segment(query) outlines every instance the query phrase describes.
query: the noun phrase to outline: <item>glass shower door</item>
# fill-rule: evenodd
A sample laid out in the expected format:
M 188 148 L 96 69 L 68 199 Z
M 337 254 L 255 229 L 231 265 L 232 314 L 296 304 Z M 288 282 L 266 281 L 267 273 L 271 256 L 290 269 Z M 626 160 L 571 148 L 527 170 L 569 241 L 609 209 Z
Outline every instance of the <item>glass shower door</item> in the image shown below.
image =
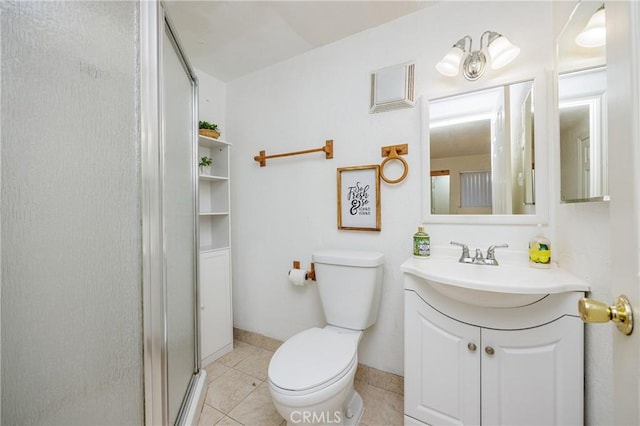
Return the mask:
M 143 393 L 143 303 L 141 287 L 140 129 L 138 57 L 138 4 L 134 2 L 88 1 L 0 1 L 1 99 L 2 118 L 1 129 L 0 235 L 1 255 L 1 388 L 3 425 L 141 425 L 145 421 Z
M 179 417 L 183 401 L 187 397 L 192 377 L 197 372 L 196 303 L 196 226 L 195 133 L 195 83 L 168 26 L 165 21 L 162 50 L 163 156 L 163 219 L 164 233 L 163 237 L 165 276 L 165 294 L 166 382 L 165 387 L 168 400 L 168 419 L 173 425 Z

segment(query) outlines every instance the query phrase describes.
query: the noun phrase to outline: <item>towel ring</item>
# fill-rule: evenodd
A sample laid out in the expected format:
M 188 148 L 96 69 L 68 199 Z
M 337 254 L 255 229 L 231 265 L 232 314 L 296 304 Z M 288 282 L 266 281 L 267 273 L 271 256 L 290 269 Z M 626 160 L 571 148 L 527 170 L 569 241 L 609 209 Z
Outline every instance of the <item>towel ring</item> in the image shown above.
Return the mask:
M 390 184 L 395 184 L 403 181 L 406 177 L 408 173 L 409 169 L 408 163 L 405 159 L 398 155 L 398 149 L 402 155 L 408 153 L 408 147 L 405 143 L 405 145 L 399 145 L 387 147 L 382 147 L 382 156 L 388 157 L 384 159 L 380 165 L 380 177 L 386 182 Z M 399 160 L 403 165 L 404 170 L 402 174 L 399 178 L 395 179 L 388 179 L 384 174 L 384 168 L 387 163 L 392 160 Z

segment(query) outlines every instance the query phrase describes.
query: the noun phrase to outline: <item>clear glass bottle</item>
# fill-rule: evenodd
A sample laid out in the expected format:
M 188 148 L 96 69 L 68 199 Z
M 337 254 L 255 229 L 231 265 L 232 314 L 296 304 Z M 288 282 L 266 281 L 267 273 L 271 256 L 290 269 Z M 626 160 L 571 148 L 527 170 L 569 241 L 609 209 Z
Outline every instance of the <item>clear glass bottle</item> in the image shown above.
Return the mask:
M 430 257 L 430 237 L 424 230 L 423 226 L 418 226 L 418 232 L 415 233 L 413 237 L 413 253 L 415 257 L 425 258 Z

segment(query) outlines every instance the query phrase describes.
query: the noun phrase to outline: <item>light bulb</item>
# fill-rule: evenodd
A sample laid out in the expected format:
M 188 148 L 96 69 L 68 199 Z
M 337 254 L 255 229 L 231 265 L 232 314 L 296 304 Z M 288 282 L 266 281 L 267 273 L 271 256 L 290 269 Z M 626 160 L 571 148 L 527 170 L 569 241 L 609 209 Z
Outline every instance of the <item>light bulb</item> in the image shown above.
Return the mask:
M 579 33 L 575 40 L 578 45 L 584 47 L 598 47 L 606 45 L 606 16 L 604 7 L 600 7 L 591 17 L 582 32 Z
M 514 45 L 504 36 L 500 35 L 488 45 L 487 49 L 491 59 L 491 67 L 495 70 L 504 67 L 515 59 L 520 54 L 520 48 Z
M 436 69 L 442 74 L 446 76 L 453 77 L 459 74 L 460 64 L 464 53 L 463 50 L 458 47 L 454 46 L 450 50 L 443 58 L 441 61 L 436 64 Z

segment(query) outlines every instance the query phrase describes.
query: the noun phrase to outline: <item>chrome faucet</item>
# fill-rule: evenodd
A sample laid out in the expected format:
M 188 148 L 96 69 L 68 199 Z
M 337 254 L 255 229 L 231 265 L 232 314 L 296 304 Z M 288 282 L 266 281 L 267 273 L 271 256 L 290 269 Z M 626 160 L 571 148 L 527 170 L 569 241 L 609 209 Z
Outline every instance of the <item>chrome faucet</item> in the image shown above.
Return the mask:
M 462 247 L 462 254 L 458 261 L 461 263 L 469 263 L 483 265 L 491 265 L 498 266 L 498 262 L 495 256 L 495 248 L 504 248 L 508 247 L 508 244 L 501 244 L 491 245 L 487 250 L 486 259 L 483 255 L 481 249 L 476 249 L 475 256 L 473 259 L 470 255 L 468 246 L 465 244 L 452 241 L 451 242 L 452 245 L 456 245 Z

